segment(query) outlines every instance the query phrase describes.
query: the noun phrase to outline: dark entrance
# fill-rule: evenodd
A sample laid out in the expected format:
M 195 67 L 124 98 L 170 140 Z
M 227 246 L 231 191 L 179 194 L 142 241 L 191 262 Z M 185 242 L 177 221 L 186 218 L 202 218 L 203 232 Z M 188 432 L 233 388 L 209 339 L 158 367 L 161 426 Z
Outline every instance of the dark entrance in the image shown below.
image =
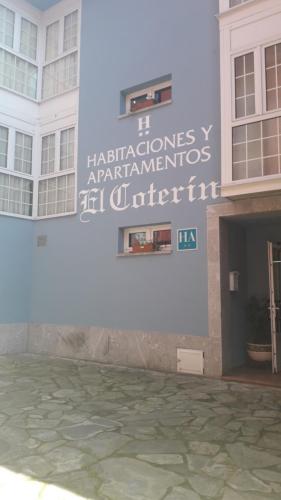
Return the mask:
M 223 373 L 224 377 L 247 382 L 262 383 L 281 387 L 281 317 L 280 312 L 281 288 L 281 214 L 268 217 L 262 215 L 231 217 L 221 219 L 221 247 L 220 252 L 221 256 L 222 288 L 221 292 L 222 310 L 222 339 Z M 259 354 L 253 360 L 249 348 L 248 342 L 253 344 L 256 342 L 260 344 L 272 343 L 272 347 L 267 345 L 268 361 L 257 361 Z M 231 291 L 230 276 L 231 271 L 238 273 L 238 288 L 233 290 L 233 280 Z

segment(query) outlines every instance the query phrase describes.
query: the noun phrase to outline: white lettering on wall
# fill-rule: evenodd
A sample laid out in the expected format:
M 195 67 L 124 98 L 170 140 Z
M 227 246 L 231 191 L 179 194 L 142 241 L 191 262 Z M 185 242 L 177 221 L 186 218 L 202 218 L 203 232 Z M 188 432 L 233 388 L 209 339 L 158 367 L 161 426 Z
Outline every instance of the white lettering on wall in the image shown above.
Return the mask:
M 102 213 L 110 209 L 114 211 L 124 211 L 133 208 L 137 209 L 146 206 L 152 207 L 163 206 L 169 204 L 177 204 L 186 201 L 191 203 L 195 201 L 216 200 L 219 196 L 219 182 L 210 182 L 206 185 L 203 181 L 199 184 L 196 183 L 196 176 L 191 176 L 185 185 L 157 190 L 154 183 L 151 183 L 146 191 L 129 194 L 130 183 L 124 183 L 114 186 L 109 195 L 109 201 L 107 207 L 104 203 L 104 189 L 93 189 L 85 190 L 80 192 L 81 206 L 81 214 L 80 218 L 82 222 L 89 222 L 88 215 L 94 215 L 98 213 Z
M 109 211 L 121 212 L 131 209 L 139 209 L 143 207 L 162 207 L 170 205 L 177 205 L 183 202 L 193 203 L 197 201 L 204 202 L 211 200 L 216 200 L 219 196 L 219 183 L 214 181 L 201 182 L 202 174 L 198 182 L 196 175 L 192 175 L 194 168 L 203 168 L 211 159 L 210 137 L 213 129 L 213 125 L 203 126 L 197 129 L 190 129 L 151 139 L 147 138 L 151 128 L 151 114 L 137 119 L 138 135 L 144 138 L 135 145 L 130 145 L 114 148 L 89 155 L 87 161 L 87 167 L 89 172 L 87 184 L 88 188 L 81 191 L 79 195 L 81 211 L 80 217 L 82 222 L 89 222 L 91 216 Z M 182 169 L 189 172 L 187 184 L 157 189 L 154 182 L 150 183 L 145 191 L 134 192 L 131 179 L 141 176 L 164 172 L 171 169 Z M 105 192 L 105 187 L 96 186 L 110 183 L 114 181 L 118 183 Z

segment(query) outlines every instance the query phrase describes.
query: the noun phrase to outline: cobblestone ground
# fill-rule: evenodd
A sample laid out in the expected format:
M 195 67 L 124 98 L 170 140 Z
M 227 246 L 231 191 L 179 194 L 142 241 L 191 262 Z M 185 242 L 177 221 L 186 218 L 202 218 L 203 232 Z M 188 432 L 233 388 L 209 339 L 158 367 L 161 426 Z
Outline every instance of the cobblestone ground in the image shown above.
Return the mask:
M 281 391 L 189 376 L 171 375 L 101 366 L 92 363 L 26 356 L 0 357 L 0 500 L 72 500 L 77 499 L 106 500 L 186 500 L 214 499 L 223 500 L 281 500 Z

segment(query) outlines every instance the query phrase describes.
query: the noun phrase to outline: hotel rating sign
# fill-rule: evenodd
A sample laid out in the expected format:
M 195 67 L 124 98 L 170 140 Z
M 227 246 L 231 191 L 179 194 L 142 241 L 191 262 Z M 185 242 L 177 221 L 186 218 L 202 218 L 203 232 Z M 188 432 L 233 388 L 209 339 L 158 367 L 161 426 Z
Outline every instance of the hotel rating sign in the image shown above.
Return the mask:
M 197 228 L 187 228 L 185 229 L 179 229 L 178 232 L 178 240 L 177 247 L 178 251 L 193 250 L 197 250 L 198 248 L 198 232 Z

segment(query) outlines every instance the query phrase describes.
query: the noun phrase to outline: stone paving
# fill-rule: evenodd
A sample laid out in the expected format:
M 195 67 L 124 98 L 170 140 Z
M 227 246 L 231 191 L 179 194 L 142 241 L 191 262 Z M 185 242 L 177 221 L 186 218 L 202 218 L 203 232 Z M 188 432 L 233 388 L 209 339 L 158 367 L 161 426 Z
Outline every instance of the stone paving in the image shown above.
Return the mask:
M 76 499 L 107 500 L 281 500 L 281 391 L 190 376 L 183 376 L 109 367 L 87 362 L 24 356 L 1 356 L 0 362 L 0 500 L 72 500 Z

